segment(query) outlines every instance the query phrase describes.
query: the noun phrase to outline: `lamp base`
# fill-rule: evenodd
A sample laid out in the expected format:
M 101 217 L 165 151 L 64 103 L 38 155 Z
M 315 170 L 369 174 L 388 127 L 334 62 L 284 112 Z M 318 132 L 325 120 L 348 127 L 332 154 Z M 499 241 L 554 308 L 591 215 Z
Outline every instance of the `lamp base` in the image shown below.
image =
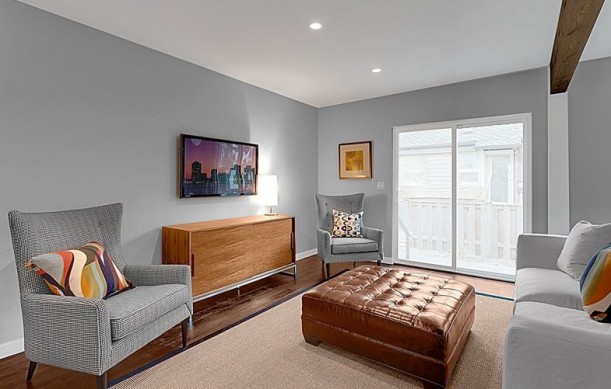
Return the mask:
M 271 205 L 269 208 L 269 212 L 268 212 L 263 215 L 268 216 L 277 216 L 278 214 L 277 212 L 273 212 L 273 208 Z

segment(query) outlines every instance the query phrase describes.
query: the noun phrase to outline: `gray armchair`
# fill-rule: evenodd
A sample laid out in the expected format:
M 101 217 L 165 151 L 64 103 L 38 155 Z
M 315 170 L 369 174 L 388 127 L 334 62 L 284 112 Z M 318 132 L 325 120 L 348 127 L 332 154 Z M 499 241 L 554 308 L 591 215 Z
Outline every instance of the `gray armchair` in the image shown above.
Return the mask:
M 357 194 L 338 196 L 331 196 L 316 194 L 316 201 L 318 209 L 318 223 L 317 238 L 318 256 L 323 260 L 323 275 L 326 267 L 326 278 L 330 277 L 330 264 L 342 262 L 375 261 L 379 266 L 384 257 L 383 250 L 383 230 L 361 226 L 361 233 L 364 238 L 337 238 L 332 236 L 333 226 L 332 210 L 336 210 L 353 214 L 363 211 L 364 193 Z
M 181 265 L 127 265 L 124 260 L 120 240 L 123 204 L 113 204 L 94 208 L 48 213 L 23 213 L 15 210 L 8 213 L 19 282 L 24 330 L 25 355 L 31 362 L 26 380 L 30 381 L 37 365 L 41 363 L 95 375 L 99 388 L 107 388 L 107 371 L 119 362 L 177 324 L 182 323 L 182 347 L 186 346 L 187 321 L 193 312 L 190 267 Z M 53 295 L 39 275 L 25 267 L 25 262 L 35 256 L 49 252 L 79 247 L 91 241 L 98 241 L 105 246 L 117 266 L 136 287 L 106 299 L 91 299 Z

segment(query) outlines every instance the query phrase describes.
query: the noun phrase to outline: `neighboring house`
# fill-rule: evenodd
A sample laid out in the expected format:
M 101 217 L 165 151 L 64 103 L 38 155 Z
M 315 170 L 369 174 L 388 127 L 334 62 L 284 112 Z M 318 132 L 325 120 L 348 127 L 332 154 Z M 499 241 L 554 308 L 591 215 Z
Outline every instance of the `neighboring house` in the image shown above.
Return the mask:
M 459 129 L 457 133 L 458 138 L 457 171 L 458 197 L 461 202 L 471 200 L 479 202 L 514 204 L 522 204 L 523 185 L 522 168 L 522 124 L 509 124 L 505 125 Z M 450 199 L 452 176 L 451 164 L 450 133 L 447 129 L 422 132 L 407 132 L 400 135 L 399 165 L 402 173 L 399 177 L 399 190 L 402 197 L 406 199 L 429 198 Z

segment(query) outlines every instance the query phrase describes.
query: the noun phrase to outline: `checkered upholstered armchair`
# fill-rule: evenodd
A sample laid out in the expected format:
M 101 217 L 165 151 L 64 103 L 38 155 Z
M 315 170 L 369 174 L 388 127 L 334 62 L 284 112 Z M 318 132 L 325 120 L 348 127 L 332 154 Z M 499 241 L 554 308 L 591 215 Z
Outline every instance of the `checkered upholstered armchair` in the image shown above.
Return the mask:
M 182 323 L 183 347 L 186 346 L 187 321 L 193 311 L 191 292 L 191 276 L 189 267 L 180 265 L 127 265 L 124 260 L 120 240 L 123 204 L 113 204 L 93 208 L 47 213 L 25 213 L 14 211 L 9 212 L 9 221 L 19 281 L 24 331 L 25 355 L 30 361 L 27 381 L 31 379 L 37 364 L 41 363 L 95 375 L 99 389 L 107 386 L 107 371 L 119 362 L 177 324 Z M 79 247 L 91 241 L 101 242 L 110 254 L 116 265 L 136 287 L 105 299 L 91 299 L 53 295 L 39 275 L 25 267 L 25 262 L 35 256 L 49 252 Z
M 323 274 L 326 266 L 326 277 L 330 277 L 330 264 L 342 262 L 376 261 L 379 266 L 384 257 L 383 250 L 383 230 L 361 226 L 362 238 L 340 238 L 332 236 L 333 228 L 333 210 L 354 214 L 363 211 L 364 193 L 358 193 L 349 195 L 331 196 L 319 194 L 315 195 L 318 211 L 318 221 L 317 240 L 318 256 L 323 260 Z

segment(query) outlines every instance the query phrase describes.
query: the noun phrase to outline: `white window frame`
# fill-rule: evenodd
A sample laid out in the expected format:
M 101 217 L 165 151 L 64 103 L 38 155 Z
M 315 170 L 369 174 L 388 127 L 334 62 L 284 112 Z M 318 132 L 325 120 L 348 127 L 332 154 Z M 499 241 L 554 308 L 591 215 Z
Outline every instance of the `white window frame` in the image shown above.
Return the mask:
M 514 192 L 510 190 L 513 186 L 509 184 L 511 183 L 515 184 L 514 157 L 513 149 L 509 150 L 488 150 L 485 154 L 484 160 L 487 156 L 509 156 L 508 175 L 508 190 L 507 194 L 508 202 L 492 202 L 491 197 L 491 191 L 488 192 L 488 201 L 494 204 L 506 204 L 514 202 Z
M 523 203 L 523 228 L 525 233 L 532 232 L 532 113 L 526 113 L 439 122 L 393 126 L 393 178 L 392 213 L 392 258 L 393 262 L 405 263 L 411 266 L 428 268 L 462 274 L 481 276 L 489 278 L 514 281 L 515 277 L 480 271 L 460 269 L 457 266 L 456 243 L 456 236 L 457 222 L 456 218 L 457 194 L 457 149 L 456 138 L 457 128 L 507 124 L 519 122 L 523 123 L 523 180 L 524 184 Z M 398 197 L 399 133 L 414 131 L 434 130 L 436 129 L 452 129 L 452 263 L 451 267 L 427 264 L 420 262 L 403 261 L 398 259 Z
M 475 172 L 478 173 L 478 179 L 476 182 L 480 185 L 484 183 L 485 179 L 486 178 L 479 174 L 481 172 L 481 168 L 485 162 L 485 158 L 484 153 L 482 150 L 474 150 L 472 151 L 478 152 L 478 157 L 479 169 L 459 169 L 457 165 L 457 175 L 461 173 L 471 173 Z

